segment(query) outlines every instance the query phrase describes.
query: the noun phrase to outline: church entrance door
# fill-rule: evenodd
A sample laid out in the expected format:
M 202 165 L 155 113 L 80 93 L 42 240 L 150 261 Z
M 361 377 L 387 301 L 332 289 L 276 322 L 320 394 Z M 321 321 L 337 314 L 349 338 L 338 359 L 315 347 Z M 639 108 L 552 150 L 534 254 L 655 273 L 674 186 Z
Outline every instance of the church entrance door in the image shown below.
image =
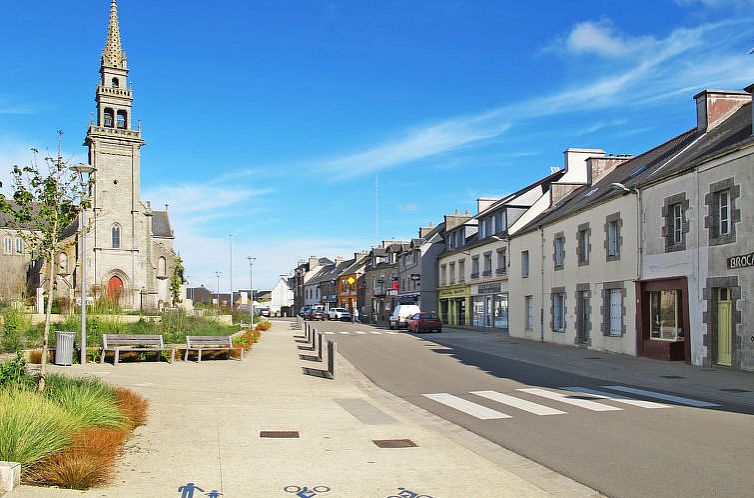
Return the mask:
M 118 276 L 114 276 L 109 279 L 108 285 L 108 297 L 112 303 L 119 303 L 122 289 L 123 287 L 123 282 Z

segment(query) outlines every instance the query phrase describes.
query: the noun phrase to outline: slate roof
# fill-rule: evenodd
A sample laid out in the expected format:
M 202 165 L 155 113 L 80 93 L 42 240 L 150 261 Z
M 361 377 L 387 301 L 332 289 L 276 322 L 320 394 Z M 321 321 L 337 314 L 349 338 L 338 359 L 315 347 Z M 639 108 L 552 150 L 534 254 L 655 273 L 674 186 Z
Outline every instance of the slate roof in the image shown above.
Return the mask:
M 155 237 L 166 238 L 174 238 L 174 233 L 172 229 L 167 211 L 156 211 L 152 210 L 152 232 Z
M 641 188 L 693 168 L 700 163 L 712 157 L 753 141 L 752 133 L 751 104 L 746 104 L 725 121 L 708 132 L 701 132 L 695 127 L 621 164 L 593 185 L 580 187 L 532 221 L 517 234 L 523 234 L 534 230 L 541 225 L 546 225 L 622 195 L 627 192 L 609 187 L 613 183 L 620 183 L 630 189 L 635 187 Z

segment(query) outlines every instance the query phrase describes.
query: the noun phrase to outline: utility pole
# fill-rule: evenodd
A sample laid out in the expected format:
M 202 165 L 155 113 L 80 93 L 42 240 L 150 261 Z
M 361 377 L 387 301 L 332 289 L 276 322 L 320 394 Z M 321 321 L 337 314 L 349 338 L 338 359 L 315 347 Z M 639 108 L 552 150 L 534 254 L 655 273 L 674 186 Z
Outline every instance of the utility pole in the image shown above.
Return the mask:
M 250 309 L 251 325 L 253 329 L 254 311 L 254 302 L 253 279 L 253 265 L 256 258 L 251 256 L 246 256 L 249 261 L 250 275 L 250 291 L 251 295 L 250 304 Z
M 233 297 L 233 243 L 232 245 L 233 238 L 233 234 L 229 234 L 230 250 L 230 271 L 229 275 L 230 291 L 230 311 L 232 316 L 234 302 Z

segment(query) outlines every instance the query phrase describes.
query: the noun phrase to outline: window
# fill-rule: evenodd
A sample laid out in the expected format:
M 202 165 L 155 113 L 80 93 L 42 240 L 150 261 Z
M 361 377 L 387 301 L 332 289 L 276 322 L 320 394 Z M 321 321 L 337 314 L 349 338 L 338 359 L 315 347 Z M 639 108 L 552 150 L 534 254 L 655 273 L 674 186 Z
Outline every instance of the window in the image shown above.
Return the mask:
M 704 197 L 708 215 L 704 218 L 705 226 L 709 231 L 709 245 L 715 245 L 727 244 L 736 241 L 736 226 L 741 220 L 741 210 L 736 208 L 736 201 L 740 196 L 740 185 L 736 185 L 733 177 L 711 184 L 709 193 Z
M 608 334 L 612 336 L 620 336 L 622 333 L 622 289 L 609 289 L 608 291 L 609 323 Z
M 114 88 L 118 88 L 119 86 L 119 79 L 117 78 L 112 78 L 111 85 Z
M 649 293 L 650 317 L 650 339 L 654 340 L 675 341 L 684 338 L 684 333 L 681 324 L 680 290 L 663 290 Z
M 24 250 L 24 242 L 22 238 L 21 237 L 17 237 L 15 243 L 16 241 L 16 253 L 19 254 L 23 254 Z
M 607 256 L 618 256 L 618 235 L 617 222 L 608 222 L 608 249 Z
M 455 282 L 455 263 L 450 263 L 449 266 L 450 280 L 450 284 L 454 284 Z
M 525 326 L 526 330 L 534 330 L 534 315 L 533 296 L 525 296 L 525 318 L 526 316 Z
M 492 271 L 492 256 L 491 252 L 488 252 L 483 255 L 484 272 L 482 273 L 486 276 L 487 276 L 491 275 Z
M 553 241 L 554 251 L 553 257 L 554 259 L 554 265 L 556 270 L 562 269 L 564 267 L 565 251 L 565 241 L 564 236 L 561 234 L 555 237 Z
M 529 275 L 529 251 L 522 251 L 521 256 L 521 276 L 526 279 Z
M 677 203 L 672 206 L 672 240 L 673 244 L 677 244 L 682 241 L 683 227 L 683 208 L 681 204 Z
M 458 263 L 458 278 L 459 282 L 464 282 L 465 280 L 465 260 L 459 260 Z
M 480 239 L 488 237 L 495 233 L 494 228 L 494 217 L 488 217 L 481 220 L 480 227 Z
M 472 257 L 472 265 L 471 278 L 478 278 L 480 269 L 479 268 L 479 256 L 477 255 Z
M 104 111 L 104 126 L 107 127 L 111 127 L 111 129 L 114 125 L 114 113 L 113 109 L 107 107 Z
M 507 252 L 506 248 L 501 248 L 497 250 L 497 265 L 496 274 L 503 274 L 507 273 Z
M 589 263 L 590 243 L 590 233 L 591 231 L 587 222 L 586 224 L 580 225 L 577 234 L 577 245 L 578 265 L 586 265 Z
M 58 273 L 61 274 L 68 274 L 68 257 L 66 253 L 60 253 L 58 259 Z
M 112 226 L 112 248 L 120 248 L 121 246 L 121 229 L 120 225 L 116 224 Z
M 165 277 L 167 273 L 166 261 L 166 257 L 160 257 L 158 261 L 158 276 L 163 277 Z
M 120 110 L 117 113 L 117 128 L 120 129 L 126 129 L 127 127 L 127 116 L 126 111 Z
M 731 234 L 731 223 L 730 200 L 730 192 L 726 190 L 719 193 L 717 206 L 718 210 L 718 236 L 725 236 Z
M 447 281 L 447 267 L 445 264 L 441 265 L 441 273 L 440 277 L 441 285 L 446 285 Z
M 12 248 L 13 250 L 12 243 L 13 245 L 12 239 L 10 236 L 6 236 L 3 240 L 4 253 L 7 254 L 12 254 Z
M 552 295 L 552 330 L 556 332 L 565 332 L 565 314 L 566 310 L 565 305 L 565 292 L 554 292 Z
M 501 211 L 495 214 L 495 225 L 496 233 L 501 233 L 507 230 L 506 221 L 505 211 Z

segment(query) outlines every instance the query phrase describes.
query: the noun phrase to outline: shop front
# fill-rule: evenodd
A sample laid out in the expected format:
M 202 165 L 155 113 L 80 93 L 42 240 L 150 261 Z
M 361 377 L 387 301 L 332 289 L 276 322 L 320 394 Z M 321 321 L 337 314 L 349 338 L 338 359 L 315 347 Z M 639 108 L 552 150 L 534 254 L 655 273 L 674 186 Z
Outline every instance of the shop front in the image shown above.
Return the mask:
M 475 327 L 500 329 L 503 330 L 508 330 L 508 293 L 502 291 L 502 282 L 495 282 L 493 283 L 478 284 L 472 287 L 471 304 L 471 325 Z
M 639 303 L 637 322 L 637 353 L 641 356 L 669 361 L 691 361 L 691 349 L 689 323 L 688 288 L 686 277 L 674 278 L 645 281 L 636 283 Z
M 470 286 L 466 285 L 456 285 L 438 289 L 440 314 L 443 323 L 450 325 L 457 325 L 464 326 L 470 323 L 468 313 L 470 308 L 469 304 L 470 296 Z

